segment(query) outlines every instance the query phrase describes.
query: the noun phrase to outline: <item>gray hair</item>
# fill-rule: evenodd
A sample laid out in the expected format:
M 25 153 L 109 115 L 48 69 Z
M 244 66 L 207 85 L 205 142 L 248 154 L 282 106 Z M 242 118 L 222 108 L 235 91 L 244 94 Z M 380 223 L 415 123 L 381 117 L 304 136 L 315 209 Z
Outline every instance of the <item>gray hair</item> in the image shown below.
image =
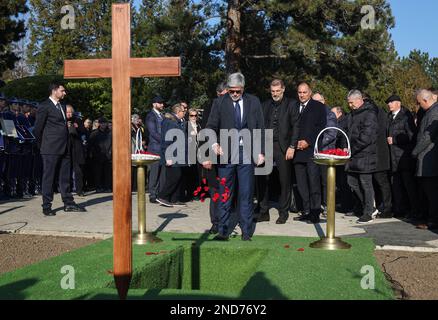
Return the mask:
M 420 89 L 416 91 L 416 97 L 419 97 L 424 100 L 429 101 L 433 99 L 433 94 L 430 90 L 424 89 Z
M 362 92 L 356 89 L 352 90 L 348 93 L 347 98 L 347 99 L 354 98 L 363 99 L 363 95 Z
M 183 106 L 179 103 L 177 103 L 173 105 L 172 108 L 171 107 L 173 113 L 176 114 L 180 111 L 184 110 Z
M 227 87 L 227 85 L 225 81 L 222 81 L 224 82 L 220 82 L 217 86 L 216 88 L 216 92 L 222 93 L 220 92 L 224 91 Z
M 227 86 L 228 88 L 235 87 L 245 87 L 245 78 L 243 74 L 238 72 L 239 73 L 234 73 L 229 75 L 227 82 Z
M 139 119 L 140 118 L 138 114 L 133 114 L 131 117 L 131 122 L 135 122 L 134 121 Z

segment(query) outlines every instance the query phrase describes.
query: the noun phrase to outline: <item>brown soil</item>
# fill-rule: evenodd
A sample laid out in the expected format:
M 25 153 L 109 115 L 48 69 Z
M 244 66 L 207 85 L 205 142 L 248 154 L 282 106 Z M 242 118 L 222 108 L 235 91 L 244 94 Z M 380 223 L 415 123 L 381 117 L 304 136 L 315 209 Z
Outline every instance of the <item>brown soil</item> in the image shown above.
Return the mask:
M 0 274 L 6 272 L 50 258 L 72 250 L 78 248 L 94 243 L 101 240 L 95 239 L 71 237 L 63 237 L 16 234 L 0 234 Z
M 396 295 L 397 299 L 410 300 L 438 300 L 438 253 L 424 253 L 392 251 L 375 251 L 375 255 L 384 273 L 386 270 L 386 277 L 391 282 Z

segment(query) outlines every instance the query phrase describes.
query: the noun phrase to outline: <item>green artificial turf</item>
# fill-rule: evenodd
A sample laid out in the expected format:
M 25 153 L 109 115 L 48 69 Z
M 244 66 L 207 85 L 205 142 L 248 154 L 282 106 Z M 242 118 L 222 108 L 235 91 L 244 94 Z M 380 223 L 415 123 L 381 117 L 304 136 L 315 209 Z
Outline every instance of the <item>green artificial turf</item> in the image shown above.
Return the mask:
M 133 299 L 371 299 L 394 299 L 393 292 L 380 269 L 373 255 L 375 245 L 371 239 L 352 238 L 347 240 L 352 246 L 351 250 L 328 251 L 309 248 L 309 244 L 318 239 L 310 238 L 263 236 L 255 236 L 252 242 L 244 242 L 237 238 L 224 242 L 212 241 L 208 234 L 159 233 L 162 243 L 143 246 L 133 245 L 133 275 L 128 298 Z M 8 273 L 0 275 L 0 299 L 118 299 L 112 276 L 112 238 Z M 75 273 L 75 288 L 66 290 L 61 288 L 61 281 L 66 274 L 61 273 L 61 268 L 66 265 L 73 266 Z M 367 265 L 374 267 L 375 277 L 375 288 L 366 290 L 361 288 L 361 280 L 366 275 L 361 273 L 362 267 Z

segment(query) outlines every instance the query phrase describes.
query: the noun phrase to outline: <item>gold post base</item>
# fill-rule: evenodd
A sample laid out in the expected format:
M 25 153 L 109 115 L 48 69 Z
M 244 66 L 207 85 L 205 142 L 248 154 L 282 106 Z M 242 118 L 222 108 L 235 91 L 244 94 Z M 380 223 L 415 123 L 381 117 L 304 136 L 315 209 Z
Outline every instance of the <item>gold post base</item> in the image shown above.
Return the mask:
M 328 250 L 351 249 L 351 245 L 343 241 L 339 238 L 328 238 L 326 237 L 319 240 L 310 244 L 310 247 L 313 248 Z
M 145 232 L 147 233 L 139 233 L 133 236 L 133 241 L 135 244 L 142 245 L 152 243 L 158 243 L 163 241 L 163 240 L 157 237 L 150 232 Z

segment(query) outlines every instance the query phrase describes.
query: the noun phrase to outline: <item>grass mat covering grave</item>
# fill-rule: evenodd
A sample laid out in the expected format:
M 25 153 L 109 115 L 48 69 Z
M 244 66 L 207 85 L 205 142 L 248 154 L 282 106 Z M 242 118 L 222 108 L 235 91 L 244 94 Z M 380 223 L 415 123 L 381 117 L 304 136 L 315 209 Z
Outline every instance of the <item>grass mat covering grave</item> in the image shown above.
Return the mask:
M 312 238 L 264 236 L 255 236 L 252 242 L 242 242 L 239 237 L 226 242 L 211 241 L 212 237 L 207 234 L 163 233 L 157 235 L 165 241 L 161 243 L 141 246 L 133 244 L 133 275 L 128 298 L 133 299 L 312 299 L 393 299 L 392 289 L 380 269 L 373 255 L 374 245 L 372 239 L 350 238 L 346 240 L 353 246 L 351 250 L 328 251 L 309 248 L 309 244 L 318 239 Z M 117 299 L 112 272 L 112 238 L 5 274 L 0 276 L 0 299 Z M 360 272 L 364 266 L 374 267 L 375 284 L 373 289 L 364 290 L 361 286 L 363 277 L 371 274 Z M 71 286 L 71 271 L 60 272 L 63 267 L 74 271 L 74 289 L 63 289 L 61 284 Z

